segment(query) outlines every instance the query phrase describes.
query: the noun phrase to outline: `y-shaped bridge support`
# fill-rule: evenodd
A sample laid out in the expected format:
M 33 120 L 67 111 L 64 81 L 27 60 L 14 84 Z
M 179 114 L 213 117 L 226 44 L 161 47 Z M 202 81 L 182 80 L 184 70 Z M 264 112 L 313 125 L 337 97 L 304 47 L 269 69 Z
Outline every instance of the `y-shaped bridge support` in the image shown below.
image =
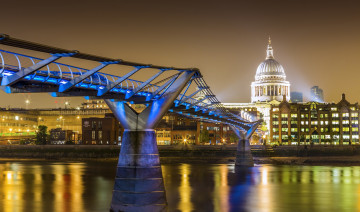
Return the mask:
M 261 122 L 262 121 L 259 121 L 253 125 L 246 133 L 242 132 L 237 128 L 233 126 L 231 126 L 232 129 L 237 136 L 238 136 L 239 140 L 237 148 L 235 166 L 244 167 L 249 167 L 254 166 L 254 164 L 249 141 L 250 138 Z
M 126 102 L 118 101 L 105 100 L 109 107 L 125 129 L 122 140 L 122 144 L 118 162 L 117 170 L 111 205 L 111 211 L 117 212 L 122 211 L 166 211 L 167 205 L 166 197 L 155 134 L 154 128 L 171 106 L 186 84 L 195 73 L 191 71 L 185 71 L 172 84 L 161 97 L 153 101 L 145 110 L 140 113 L 136 113 Z

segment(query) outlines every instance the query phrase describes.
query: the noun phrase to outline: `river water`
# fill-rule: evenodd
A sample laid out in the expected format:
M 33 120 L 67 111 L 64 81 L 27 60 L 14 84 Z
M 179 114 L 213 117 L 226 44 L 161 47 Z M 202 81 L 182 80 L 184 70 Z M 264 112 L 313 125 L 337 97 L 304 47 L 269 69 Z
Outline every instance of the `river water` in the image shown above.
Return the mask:
M 319 211 L 324 212 L 337 211 L 360 211 L 360 166 L 284 166 L 264 165 L 238 170 L 231 164 L 173 164 L 162 166 L 169 207 L 169 211 L 181 211 L 185 212 L 196 211 L 244 211 L 275 212 L 289 211 L 293 212 L 302 211 Z M 111 199 L 115 173 L 116 162 L 57 162 L 35 161 L 13 161 L 9 162 L 2 160 L 0 164 L 0 212 L 44 211 L 65 212 L 108 211 Z

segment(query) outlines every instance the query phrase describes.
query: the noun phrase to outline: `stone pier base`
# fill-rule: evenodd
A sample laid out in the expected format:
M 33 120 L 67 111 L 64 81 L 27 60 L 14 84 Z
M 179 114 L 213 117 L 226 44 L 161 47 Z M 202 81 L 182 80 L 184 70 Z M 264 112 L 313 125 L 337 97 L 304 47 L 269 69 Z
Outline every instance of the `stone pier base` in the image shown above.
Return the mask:
M 250 144 L 248 139 L 243 139 L 239 140 L 236 154 L 236 158 L 235 165 L 238 166 L 246 167 L 250 167 L 254 166 L 254 162 L 253 159 L 251 152 Z
M 155 131 L 150 130 L 148 131 L 124 131 L 123 140 L 118 163 L 110 211 L 114 212 L 125 211 L 129 211 L 133 212 L 138 211 L 155 212 L 167 210 L 167 204 L 165 191 L 158 151 L 155 134 Z

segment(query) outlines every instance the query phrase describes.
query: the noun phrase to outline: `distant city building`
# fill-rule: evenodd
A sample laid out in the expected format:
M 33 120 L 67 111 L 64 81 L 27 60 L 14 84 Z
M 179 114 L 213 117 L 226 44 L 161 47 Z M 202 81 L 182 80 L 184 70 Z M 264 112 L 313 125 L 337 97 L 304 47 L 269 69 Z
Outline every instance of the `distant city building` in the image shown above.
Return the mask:
M 317 86 L 313 86 L 311 89 L 310 94 L 311 100 L 309 101 L 318 102 L 322 102 L 320 103 L 324 102 L 323 90 Z
M 296 103 L 303 102 L 303 94 L 300 92 L 291 92 L 290 95 L 291 99 L 290 97 L 291 102 Z
M 286 77 L 284 69 L 274 58 L 273 53 L 273 49 L 271 45 L 271 41 L 269 37 L 269 42 L 267 48 L 267 53 L 266 60 L 264 61 L 258 66 L 255 77 L 255 82 L 252 82 L 251 87 L 251 103 L 258 102 L 269 102 L 274 100 L 278 101 L 282 101 L 284 95 L 286 96 L 286 100 L 289 101 L 290 99 L 290 82 L 286 81 Z
M 317 102 L 299 103 L 290 103 L 284 100 L 277 106 L 272 106 L 271 110 L 270 133 L 272 144 L 287 145 L 324 144 L 339 145 L 359 144 L 359 106 L 357 103 L 353 104 L 349 103 L 345 98 L 345 94 L 343 94 L 340 102 L 336 104 L 334 103 L 321 103 Z
M 118 144 L 121 140 L 121 131 L 124 131 L 120 127 L 119 123 L 115 117 L 111 114 L 106 114 L 104 118 L 97 118 L 93 117 L 89 118 L 83 118 L 82 121 L 82 144 Z
M 78 144 L 79 138 L 79 134 L 70 130 L 63 130 L 60 128 L 55 128 L 57 129 L 52 129 L 49 131 L 50 137 L 50 144 L 66 144 L 67 142 L 70 144 Z

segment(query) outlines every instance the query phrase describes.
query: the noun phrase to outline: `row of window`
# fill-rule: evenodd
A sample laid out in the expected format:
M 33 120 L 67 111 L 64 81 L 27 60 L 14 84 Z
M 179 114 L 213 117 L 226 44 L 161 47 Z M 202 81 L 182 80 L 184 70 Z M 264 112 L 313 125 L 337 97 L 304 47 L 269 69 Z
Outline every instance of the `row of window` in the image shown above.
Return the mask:
M 332 106 L 331 111 L 337 111 L 339 110 L 335 107 L 333 107 Z M 350 107 L 350 110 L 354 111 L 357 109 L 354 107 Z M 273 108 L 274 113 L 275 111 L 279 111 L 279 108 Z M 302 110 L 308 111 L 308 108 L 302 108 Z M 321 111 L 324 109 L 320 108 L 318 109 Z
M 320 118 L 328 118 L 328 114 L 326 112 L 325 114 L 321 113 L 320 116 Z M 309 114 L 305 113 L 307 114 L 300 114 L 300 117 L 303 118 L 308 118 L 309 116 Z M 358 117 L 359 114 L 357 113 L 351 113 L 351 117 Z M 334 117 L 339 117 L 339 113 L 332 113 L 331 116 Z M 342 117 L 349 117 L 349 113 L 342 113 Z M 284 118 L 288 118 L 288 114 L 281 114 L 281 117 Z M 291 114 L 291 118 L 297 118 L 297 114 Z M 317 118 L 317 114 L 311 114 L 311 118 Z M 273 118 L 278 118 L 279 116 L 279 114 L 273 114 Z
M 350 130 L 350 128 L 348 127 L 343 127 L 342 130 L 344 132 L 349 132 Z M 309 132 L 309 128 L 300 128 L 300 131 L 303 132 Z M 339 128 L 335 127 L 333 128 L 332 129 L 333 132 L 338 132 L 340 131 Z M 298 132 L 298 128 L 290 128 L 290 131 L 293 132 Z M 328 132 L 328 128 L 320 128 L 320 131 L 323 132 Z M 356 132 L 360 131 L 359 130 L 359 128 L 351 128 L 351 131 Z M 284 132 L 288 132 L 289 128 L 281 128 L 281 131 Z M 279 132 L 279 128 L 273 128 L 273 132 Z
M 319 122 L 321 126 L 322 125 L 328 125 L 329 123 L 329 121 L 319 121 L 321 122 L 315 121 L 310 121 L 311 125 L 318 125 Z M 339 125 L 339 120 L 334 120 L 330 123 L 332 123 L 332 125 Z M 350 121 L 348 120 L 343 120 L 342 123 L 343 125 L 350 124 Z M 308 125 L 309 123 L 309 121 L 301 121 L 300 124 L 303 125 Z M 351 120 L 351 124 L 357 124 L 360 122 L 357 120 Z M 282 126 L 283 125 L 287 125 L 288 123 L 288 121 L 281 121 Z M 273 121 L 273 125 L 279 125 L 279 121 Z M 289 123 L 293 124 L 297 124 L 299 122 L 295 121 L 292 121 Z
M 325 139 L 331 139 L 331 135 L 315 135 L 309 136 L 311 135 L 307 135 L 303 137 L 307 140 L 311 138 L 314 139 L 320 139 L 318 138 Z M 359 139 L 359 135 L 342 135 L 342 138 L 346 140 L 351 139 L 355 139 L 355 140 Z M 290 139 L 289 138 L 289 136 L 287 135 L 283 135 L 280 137 L 284 140 Z M 340 139 L 340 135 L 333 135 L 333 139 Z M 279 139 L 279 135 L 273 135 L 273 138 L 274 140 Z M 296 139 L 296 137 L 294 136 L 290 136 L 294 139 Z

